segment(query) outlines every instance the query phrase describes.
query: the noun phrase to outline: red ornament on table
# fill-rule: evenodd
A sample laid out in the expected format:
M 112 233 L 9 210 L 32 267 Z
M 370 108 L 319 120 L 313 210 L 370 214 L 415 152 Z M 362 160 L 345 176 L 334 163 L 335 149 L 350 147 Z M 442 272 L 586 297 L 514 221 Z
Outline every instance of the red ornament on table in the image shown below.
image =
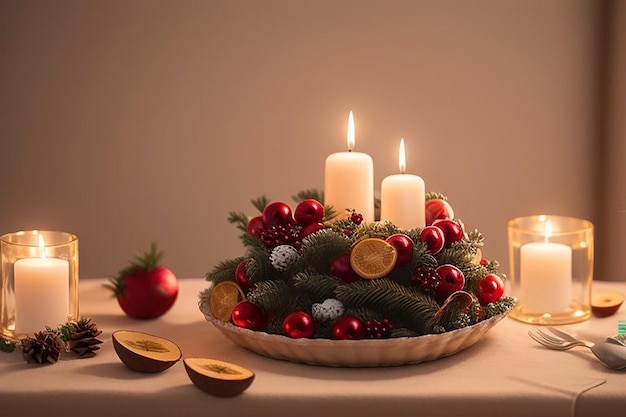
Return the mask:
M 478 282 L 476 290 L 476 295 L 481 305 L 484 306 L 500 299 L 504 292 L 504 284 L 502 279 L 497 275 L 492 273 L 487 275 L 481 280 Z
M 465 284 L 465 277 L 462 271 L 452 264 L 444 264 L 435 269 L 436 273 L 439 275 L 440 279 L 435 291 L 435 297 L 438 303 L 442 304 L 444 300 L 454 292 L 462 290 Z
M 329 268 L 330 274 L 344 281 L 349 283 L 357 281 L 362 278 L 353 270 L 350 261 L 350 253 L 345 253 L 337 256 L 332 259 Z
M 397 255 L 396 266 L 402 266 L 410 263 L 413 257 L 413 253 L 414 245 L 412 239 L 408 236 L 404 234 L 399 233 L 390 236 L 385 240 L 397 249 Z
M 236 326 L 257 331 L 264 330 L 267 324 L 267 318 L 262 309 L 249 301 L 245 300 L 234 306 L 231 316 L 232 321 Z
M 283 330 L 286 335 L 292 338 L 306 338 L 310 337 L 315 333 L 317 326 L 313 317 L 304 311 L 296 311 L 289 314 L 283 321 Z
M 425 202 L 425 209 L 426 225 L 428 226 L 433 224 L 435 220 L 440 219 L 454 219 L 454 212 L 450 204 L 446 200 L 440 199 L 430 199 Z
M 294 218 L 297 224 L 302 226 L 306 226 L 313 223 L 317 223 L 322 222 L 325 212 L 323 205 L 316 200 L 312 199 L 305 199 L 298 203 L 294 212 Z
M 426 226 L 421 230 L 419 238 L 420 241 L 426 243 L 427 247 L 426 253 L 434 255 L 440 252 L 444 248 L 445 242 L 445 237 L 443 231 L 439 227 L 435 226 Z
M 445 242 L 443 247 L 448 248 L 452 246 L 452 244 L 464 238 L 464 233 L 463 229 L 459 224 L 452 220 L 446 219 L 439 219 L 434 222 L 433 225 L 441 229 L 444 235 Z
M 355 340 L 364 339 L 367 335 L 367 331 L 365 323 L 353 316 L 345 315 L 337 319 L 334 324 L 331 333 L 332 339 L 339 340 Z

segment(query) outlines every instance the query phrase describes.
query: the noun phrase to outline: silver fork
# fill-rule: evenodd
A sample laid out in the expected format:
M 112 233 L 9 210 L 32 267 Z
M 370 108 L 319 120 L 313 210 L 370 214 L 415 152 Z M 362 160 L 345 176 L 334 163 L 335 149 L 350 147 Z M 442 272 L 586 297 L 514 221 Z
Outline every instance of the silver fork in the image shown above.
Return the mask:
M 583 346 L 589 348 L 594 354 L 598 358 L 610 368 L 619 370 L 626 369 L 626 348 L 620 345 L 604 342 L 596 344 L 586 341 L 577 339 L 566 333 L 551 327 L 546 327 L 552 334 L 552 335 L 537 329 L 528 332 L 529 336 L 542 345 L 551 349 L 558 350 L 567 350 L 579 346 Z

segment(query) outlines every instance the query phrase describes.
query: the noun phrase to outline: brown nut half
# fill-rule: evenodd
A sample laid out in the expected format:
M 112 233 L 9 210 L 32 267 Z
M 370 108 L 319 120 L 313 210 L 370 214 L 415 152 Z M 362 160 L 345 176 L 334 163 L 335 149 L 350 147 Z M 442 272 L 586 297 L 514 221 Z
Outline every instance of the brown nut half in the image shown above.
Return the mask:
M 253 372 L 243 367 L 230 363 L 212 359 L 204 358 L 186 358 L 183 361 L 187 373 L 193 384 L 201 390 L 212 395 L 222 397 L 231 397 L 240 394 L 248 388 L 253 382 L 255 375 Z
M 120 359 L 126 366 L 135 371 L 152 373 L 161 372 L 167 369 L 176 363 L 182 356 L 180 348 L 170 340 L 157 336 L 138 331 L 128 330 L 117 330 L 112 335 L 113 345 L 117 354 Z

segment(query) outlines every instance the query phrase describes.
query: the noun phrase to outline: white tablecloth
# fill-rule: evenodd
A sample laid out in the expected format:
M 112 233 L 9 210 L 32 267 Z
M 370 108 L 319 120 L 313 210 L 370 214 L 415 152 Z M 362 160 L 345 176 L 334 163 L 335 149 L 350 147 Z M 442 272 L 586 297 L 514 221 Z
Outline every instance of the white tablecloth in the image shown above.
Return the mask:
M 0 354 L 0 409 L 3 414 L 16 413 L 27 416 L 42 415 L 61 415 L 50 409 L 91 416 L 144 415 L 152 417 L 170 415 L 225 415 L 312 416 L 466 416 L 504 415 L 509 416 L 575 416 L 622 415 L 626 409 L 626 371 L 612 371 L 598 361 L 588 349 L 578 348 L 564 352 L 548 350 L 536 344 L 527 334 L 531 326 L 506 318 L 489 331 L 477 344 L 453 356 L 426 363 L 396 367 L 355 369 L 318 367 L 275 360 L 258 355 L 237 346 L 206 321 L 197 306 L 199 292 L 209 285 L 202 279 L 181 279 L 180 295 L 172 310 L 157 320 L 139 321 L 125 316 L 100 279 L 83 279 L 80 283 L 80 315 L 91 317 L 103 332 L 101 350 L 93 359 L 76 359 L 68 353 L 55 365 L 43 366 L 24 363 L 20 353 Z M 120 362 L 111 343 L 111 332 L 120 329 L 140 330 L 170 339 L 180 346 L 184 357 L 207 357 L 233 362 L 253 370 L 257 374 L 254 383 L 239 397 L 217 398 L 200 391 L 190 381 L 181 362 L 160 374 L 144 374 L 131 371 Z M 617 333 L 617 321 L 626 319 L 626 306 L 619 313 L 609 317 L 561 327 L 573 334 L 596 342 Z M 626 291 L 626 283 L 608 283 L 596 282 L 593 289 Z

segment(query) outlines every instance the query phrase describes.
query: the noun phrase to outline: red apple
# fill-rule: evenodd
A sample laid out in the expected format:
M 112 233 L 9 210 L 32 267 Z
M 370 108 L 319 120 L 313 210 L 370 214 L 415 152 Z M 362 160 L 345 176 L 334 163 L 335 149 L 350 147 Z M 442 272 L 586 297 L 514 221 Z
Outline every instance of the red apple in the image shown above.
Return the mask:
M 293 219 L 291 209 L 286 203 L 280 202 L 272 202 L 267 205 L 264 209 L 262 214 L 262 218 L 265 228 L 269 228 L 273 226 L 282 225 L 293 224 Z
M 504 284 L 502 279 L 497 275 L 492 273 L 487 275 L 480 281 L 478 283 L 476 290 L 476 295 L 479 301 L 482 306 L 495 302 L 500 299 L 504 292 Z
M 350 261 L 350 253 L 345 253 L 337 256 L 332 259 L 329 266 L 330 274 L 344 281 L 349 283 L 354 282 L 360 279 L 360 277 L 352 268 Z
M 156 243 L 152 243 L 151 251 L 137 256 L 135 260 L 131 262 L 129 266 L 122 270 L 116 278 L 111 279 L 109 286 L 117 297 L 118 302 L 123 311 L 130 317 L 140 319 L 150 319 L 158 317 L 166 313 L 173 305 L 177 298 L 179 286 L 176 276 L 166 267 L 159 264 L 163 255 L 163 251 L 158 251 Z
M 462 290 L 465 284 L 465 277 L 461 270 L 452 264 L 445 264 L 436 268 L 436 272 L 440 279 L 439 285 L 436 288 L 435 293 L 435 297 L 438 302 L 441 303 L 454 292 Z
M 452 244 L 464 238 L 464 232 L 462 228 L 459 224 L 452 220 L 446 219 L 439 219 L 434 221 L 433 225 L 441 229 L 444 234 L 444 240 L 445 238 L 444 247 L 448 248 L 452 246 Z
M 434 255 L 438 253 L 443 249 L 445 242 L 445 237 L 443 231 L 439 227 L 435 226 L 427 226 L 421 230 L 419 239 L 422 242 L 426 243 L 427 247 L 426 253 Z
M 297 224 L 304 226 L 314 223 L 322 222 L 325 213 L 323 205 L 316 200 L 312 199 L 305 199 L 298 203 L 295 210 L 294 214 L 294 218 Z
M 450 204 L 446 200 L 440 199 L 430 199 L 425 202 L 425 211 L 426 225 L 432 225 L 436 219 L 454 219 L 454 212 Z
M 410 263 L 413 257 L 414 244 L 412 240 L 409 236 L 400 233 L 389 236 L 386 241 L 396 248 L 397 252 L 397 256 L 396 265 L 399 266 L 405 265 Z

